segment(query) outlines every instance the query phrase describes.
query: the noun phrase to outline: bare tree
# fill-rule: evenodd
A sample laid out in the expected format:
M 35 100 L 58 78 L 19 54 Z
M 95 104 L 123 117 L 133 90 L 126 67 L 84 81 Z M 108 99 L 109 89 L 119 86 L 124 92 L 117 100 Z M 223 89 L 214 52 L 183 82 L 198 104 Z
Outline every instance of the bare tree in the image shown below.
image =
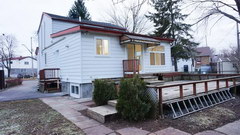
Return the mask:
M 6 68 L 8 73 L 8 77 L 10 77 L 11 69 L 11 59 L 12 59 L 14 55 L 14 51 L 16 47 L 16 38 L 12 35 L 4 35 L 4 34 L 0 36 L 0 54 L 2 65 L 2 66 Z
M 147 25 L 148 20 L 145 16 L 145 11 L 144 13 L 143 8 L 144 4 L 149 0 L 135 0 L 130 2 L 132 3 L 125 3 L 125 0 L 113 1 L 113 7 L 110 13 L 108 11 L 109 19 L 107 19 L 108 22 L 121 26 L 125 28 L 130 32 L 135 33 L 141 33 L 146 31 L 147 29 L 146 25 Z

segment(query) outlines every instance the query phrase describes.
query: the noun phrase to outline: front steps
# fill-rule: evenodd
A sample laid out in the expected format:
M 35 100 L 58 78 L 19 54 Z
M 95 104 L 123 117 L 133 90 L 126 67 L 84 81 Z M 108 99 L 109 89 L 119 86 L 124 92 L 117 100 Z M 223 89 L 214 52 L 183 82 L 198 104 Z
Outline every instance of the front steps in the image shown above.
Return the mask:
M 164 81 L 160 80 L 158 80 L 158 76 L 143 76 L 139 77 L 143 80 L 144 80 L 145 83 L 149 86 L 154 86 L 163 85 L 164 83 Z
M 106 123 L 105 122 L 115 118 L 117 114 L 117 110 L 115 108 L 117 101 L 118 100 L 110 100 L 112 101 L 108 101 L 108 105 L 106 105 L 90 108 L 87 109 L 87 115 L 92 118 L 102 123 Z

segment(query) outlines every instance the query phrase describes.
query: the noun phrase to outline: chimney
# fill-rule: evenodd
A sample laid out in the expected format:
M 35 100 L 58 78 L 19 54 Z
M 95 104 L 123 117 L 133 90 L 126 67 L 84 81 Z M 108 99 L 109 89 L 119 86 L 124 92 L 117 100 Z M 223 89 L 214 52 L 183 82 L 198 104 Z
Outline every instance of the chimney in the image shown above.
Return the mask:
M 81 23 L 81 17 L 79 15 L 79 20 Z

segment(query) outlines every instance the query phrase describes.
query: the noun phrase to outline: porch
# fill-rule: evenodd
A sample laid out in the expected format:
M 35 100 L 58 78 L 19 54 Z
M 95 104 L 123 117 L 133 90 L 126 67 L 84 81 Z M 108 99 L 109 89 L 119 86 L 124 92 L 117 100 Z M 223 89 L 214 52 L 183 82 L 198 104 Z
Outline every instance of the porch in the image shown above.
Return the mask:
M 43 69 L 39 71 L 39 91 L 44 92 L 57 92 L 61 91 L 60 78 L 60 69 L 58 68 L 45 68 L 47 69 Z

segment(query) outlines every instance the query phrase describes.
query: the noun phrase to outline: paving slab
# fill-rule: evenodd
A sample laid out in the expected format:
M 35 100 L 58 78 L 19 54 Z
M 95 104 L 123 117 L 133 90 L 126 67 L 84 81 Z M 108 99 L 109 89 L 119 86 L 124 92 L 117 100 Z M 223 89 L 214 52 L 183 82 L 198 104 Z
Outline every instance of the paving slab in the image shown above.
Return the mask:
M 210 130 L 206 131 L 200 132 L 196 134 L 194 135 L 226 135 L 224 134 L 216 131 Z
M 115 131 L 121 135 L 146 135 L 150 133 L 149 131 L 148 133 L 148 131 L 133 127 L 128 127 L 130 128 L 125 128 Z
M 157 135 L 192 135 L 190 134 L 177 129 L 170 127 L 162 130 L 160 130 L 154 133 Z
M 74 123 L 75 125 L 82 129 L 84 129 L 96 126 L 100 125 L 100 123 L 94 120 L 90 119 L 88 120 L 87 120 L 79 122 Z
M 78 111 L 81 111 L 86 109 L 90 107 L 84 105 L 78 104 L 74 104 L 69 106 L 71 107 L 71 108 Z
M 215 130 L 219 132 L 221 132 L 228 135 L 240 135 L 240 120 L 233 122 L 225 125 L 216 129 Z
M 114 133 L 106 134 L 109 135 L 117 135 L 115 132 Z
M 104 135 L 114 132 L 113 130 L 103 125 L 98 125 L 100 126 L 90 127 L 92 128 L 87 128 L 83 130 L 87 135 Z
M 74 123 L 78 122 L 83 121 L 89 120 L 89 118 L 85 116 L 79 115 L 81 116 L 71 116 L 73 117 L 68 116 L 67 119 Z

